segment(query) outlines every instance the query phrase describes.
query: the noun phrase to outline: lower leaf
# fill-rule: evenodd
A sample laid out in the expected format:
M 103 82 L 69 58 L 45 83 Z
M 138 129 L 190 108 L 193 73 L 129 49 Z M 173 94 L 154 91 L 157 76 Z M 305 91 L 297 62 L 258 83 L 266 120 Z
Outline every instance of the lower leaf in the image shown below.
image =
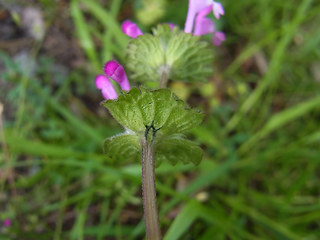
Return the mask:
M 140 160 L 141 156 L 141 148 L 139 136 L 132 134 L 121 134 L 123 135 L 119 135 L 106 139 L 104 142 L 104 152 L 111 158 L 117 161 L 124 161 L 122 160 L 135 161 Z
M 162 161 L 165 160 L 169 162 L 174 166 L 179 160 L 185 164 L 192 163 L 196 165 L 200 163 L 201 159 L 202 159 L 203 153 L 202 149 L 195 143 L 189 140 L 185 139 L 183 135 L 178 134 L 174 134 L 164 138 L 161 138 L 155 142 L 155 163 L 156 167 L 159 166 Z

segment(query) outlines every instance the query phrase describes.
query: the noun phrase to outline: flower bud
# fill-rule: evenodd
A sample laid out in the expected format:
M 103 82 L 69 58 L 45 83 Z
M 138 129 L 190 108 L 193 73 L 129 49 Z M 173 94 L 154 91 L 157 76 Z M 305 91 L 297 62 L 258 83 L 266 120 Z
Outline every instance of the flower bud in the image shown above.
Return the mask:
M 129 21 L 131 20 L 127 20 L 123 22 L 121 26 L 123 32 L 127 35 L 132 38 L 136 38 L 140 35 L 143 35 L 142 31 L 139 28 L 136 23 Z
M 101 89 L 103 96 L 106 100 L 110 99 L 114 99 L 118 98 L 118 96 L 109 78 L 104 75 L 98 75 L 95 80 L 95 84 L 98 89 Z
M 130 85 L 127 77 L 123 67 L 116 61 L 114 60 L 110 60 L 112 61 L 107 62 L 104 67 L 104 71 L 106 75 L 115 81 L 120 85 L 122 90 L 129 91 L 130 89 Z

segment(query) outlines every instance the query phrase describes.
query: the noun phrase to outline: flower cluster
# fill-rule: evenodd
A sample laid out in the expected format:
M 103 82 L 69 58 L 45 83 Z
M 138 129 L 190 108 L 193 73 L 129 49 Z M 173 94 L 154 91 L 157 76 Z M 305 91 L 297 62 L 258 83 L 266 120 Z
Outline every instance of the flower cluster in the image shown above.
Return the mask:
M 216 31 L 214 22 L 206 16 L 212 11 L 215 17 L 219 20 L 221 15 L 224 15 L 224 10 L 221 4 L 212 0 L 189 0 L 189 6 L 187 18 L 185 23 L 185 27 L 184 31 L 187 33 L 192 33 L 192 30 L 194 35 L 203 35 L 212 33 L 212 43 L 217 46 L 220 46 L 223 41 L 225 41 L 225 34 L 222 32 Z
M 189 6 L 184 32 L 189 33 L 193 33 L 193 35 L 201 35 L 212 34 L 212 43 L 217 46 L 220 46 L 223 41 L 225 41 L 225 34 L 222 32 L 216 31 L 215 25 L 213 21 L 206 16 L 212 11 L 214 15 L 219 20 L 221 15 L 224 15 L 224 10 L 221 4 L 212 0 L 189 0 Z M 139 28 L 136 23 L 129 21 L 131 20 L 127 20 L 122 23 L 122 31 L 127 35 L 132 38 L 136 38 L 140 35 L 143 35 L 143 32 Z M 173 29 L 174 25 L 170 23 L 170 27 Z
M 212 43 L 217 46 L 221 45 L 222 42 L 225 41 L 225 34 L 216 30 L 214 22 L 210 18 L 206 17 L 212 12 L 216 19 L 220 19 L 220 15 L 224 15 L 224 10 L 221 4 L 212 0 L 189 0 L 189 5 L 187 17 L 185 24 L 184 33 L 191 33 L 194 35 L 201 35 L 212 34 Z M 113 85 L 110 80 L 111 79 L 118 83 L 122 90 L 129 91 L 130 89 L 130 85 L 127 77 L 123 67 L 116 61 L 113 60 L 106 63 L 104 67 L 104 73 L 106 74 L 101 74 L 96 77 L 95 82 L 97 88 L 101 89 L 103 97 L 107 100 L 110 99 L 115 99 L 119 97 Z M 129 20 L 123 22 L 121 27 L 123 32 L 127 35 L 132 38 L 136 38 L 141 35 L 143 35 L 143 33 L 139 28 L 136 23 Z M 169 23 L 170 28 L 172 29 L 175 27 L 173 23 Z
M 112 79 L 119 84 L 122 90 L 129 91 L 130 89 L 130 85 L 127 77 L 123 67 L 116 61 L 115 60 L 111 60 L 106 63 L 104 67 L 104 71 L 105 75 L 99 74 L 101 75 L 97 75 L 95 81 L 96 87 L 102 91 L 102 94 L 106 100 L 110 99 L 114 99 L 118 98 L 118 95 L 113 86 L 110 80 L 110 78 Z

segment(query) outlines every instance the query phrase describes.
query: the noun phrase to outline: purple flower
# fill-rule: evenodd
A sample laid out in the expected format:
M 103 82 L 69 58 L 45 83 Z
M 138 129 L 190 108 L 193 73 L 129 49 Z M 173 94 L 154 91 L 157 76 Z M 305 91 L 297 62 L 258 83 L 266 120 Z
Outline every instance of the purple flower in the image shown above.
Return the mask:
M 208 6 L 206 7 L 200 11 L 199 12 L 196 18 L 195 22 L 195 26 L 193 34 L 196 35 L 203 35 L 207 34 L 212 33 L 215 31 L 215 26 L 212 20 L 208 18 L 205 17 L 211 12 L 212 8 L 211 6 Z
M 130 85 L 124 69 L 117 61 L 112 60 L 108 62 L 107 62 L 104 67 L 104 71 L 107 76 L 111 78 L 118 83 L 119 83 L 122 89 L 122 90 L 129 91 L 130 89 Z
M 194 35 L 201 35 L 212 34 L 212 43 L 217 46 L 220 46 L 222 42 L 226 39 L 224 32 L 217 32 L 215 26 L 214 22 L 206 16 L 212 12 L 213 12 L 215 18 L 220 19 L 220 15 L 224 15 L 224 11 L 223 7 L 220 3 L 213 0 L 189 0 L 189 5 L 187 17 L 185 24 L 184 32 L 188 33 L 192 33 Z M 132 38 L 136 38 L 140 35 L 143 35 L 142 31 L 138 28 L 137 24 L 130 21 L 131 20 L 127 20 L 122 23 L 122 31 L 127 35 Z M 175 24 L 169 23 L 170 28 L 173 29 Z
M 11 220 L 9 219 L 5 219 L 3 222 L 3 226 L 6 227 L 10 227 L 11 225 Z
M 222 3 L 220 3 L 213 1 L 213 11 L 214 15 L 218 20 L 220 17 L 220 15 L 224 15 L 224 10 L 221 4 Z
M 203 35 L 211 33 L 213 34 L 212 43 L 218 46 L 225 40 L 225 35 L 221 32 L 216 32 L 215 26 L 213 21 L 206 17 L 212 10 L 214 15 L 218 20 L 220 17 L 220 15 L 224 15 L 224 10 L 221 4 L 212 0 L 189 0 L 189 6 L 188 13 L 185 25 L 185 33 L 192 33 L 195 35 Z
M 169 26 L 171 30 L 173 30 L 175 26 L 173 23 L 168 23 Z
M 225 41 L 226 38 L 224 33 L 222 32 L 214 32 L 213 34 L 212 43 L 217 46 L 220 46 L 221 45 L 223 41 Z
M 140 35 L 144 35 L 142 31 L 138 28 L 137 24 L 129 20 L 127 20 L 123 22 L 121 26 L 123 33 L 124 33 L 128 36 L 132 38 L 136 38 Z M 171 30 L 176 26 L 172 23 L 168 23 L 169 26 Z
M 104 67 L 104 71 L 106 75 L 101 74 L 96 76 L 95 83 L 97 88 L 102 90 L 102 93 L 105 99 L 116 99 L 118 96 L 109 78 L 110 78 L 117 82 L 120 86 L 122 90 L 129 91 L 130 89 L 130 85 L 127 77 L 125 72 L 123 68 L 117 61 L 113 60 L 111 60 L 106 63 Z
M 201 10 L 207 7 L 212 5 L 212 0 L 189 0 L 189 4 L 187 17 L 184 31 L 187 33 L 192 33 L 194 21 L 195 18 L 197 13 Z
M 110 80 L 104 75 L 97 75 L 95 79 L 95 84 L 98 89 L 101 89 L 103 97 L 108 100 L 109 99 L 116 99 L 118 96 Z
M 142 31 L 139 28 L 136 23 L 129 21 L 131 20 L 127 20 L 123 22 L 121 26 L 123 32 L 127 35 L 132 38 L 136 38 L 140 35 L 143 35 Z

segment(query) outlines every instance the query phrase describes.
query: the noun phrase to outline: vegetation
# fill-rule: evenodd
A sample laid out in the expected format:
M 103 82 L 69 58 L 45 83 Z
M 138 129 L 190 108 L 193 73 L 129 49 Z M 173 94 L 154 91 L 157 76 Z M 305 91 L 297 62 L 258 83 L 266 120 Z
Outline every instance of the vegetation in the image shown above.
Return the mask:
M 200 107 L 205 114 L 204 122 L 190 133 L 189 137 L 200 144 L 204 151 L 203 161 L 197 166 L 178 164 L 173 167 L 164 161 L 156 170 L 157 201 L 161 228 L 165 240 L 184 239 L 236 239 L 315 240 L 320 238 L 320 190 L 319 186 L 320 140 L 320 54 L 319 3 L 311 0 L 275 1 L 240 0 L 236 1 L 222 1 L 226 14 L 218 23 L 228 38 L 222 46 L 213 48 L 215 62 L 213 76 L 203 83 L 169 83 L 175 93 L 191 105 Z M 103 154 L 103 140 L 123 131 L 100 104 L 101 94 L 94 86 L 94 79 L 106 61 L 115 58 L 126 66 L 125 51 L 129 38 L 121 32 L 120 24 L 124 19 L 137 17 L 136 21 L 145 33 L 159 22 L 171 22 L 183 28 L 188 4 L 186 0 L 165 1 L 145 0 L 126 1 L 116 0 L 109 1 L 87 0 L 59 1 L 55 5 L 52 0 L 30 1 L 31 5 L 42 9 L 47 30 L 43 39 L 23 46 L 28 51 L 26 58 L 18 57 L 9 43 L 16 44 L 19 34 L 8 40 L 0 36 L 0 99 L 2 107 L 0 127 L 1 147 L 0 153 L 1 222 L 11 219 L 10 226 L 0 225 L 0 239 L 72 239 L 142 239 L 145 233 L 141 197 L 141 162 L 131 160 L 117 161 Z M 0 12 L 10 11 L 11 24 L 20 25 L 11 3 L 5 3 Z M 48 45 L 50 41 L 59 40 L 57 45 Z M 13 2 L 25 7 L 26 2 Z

